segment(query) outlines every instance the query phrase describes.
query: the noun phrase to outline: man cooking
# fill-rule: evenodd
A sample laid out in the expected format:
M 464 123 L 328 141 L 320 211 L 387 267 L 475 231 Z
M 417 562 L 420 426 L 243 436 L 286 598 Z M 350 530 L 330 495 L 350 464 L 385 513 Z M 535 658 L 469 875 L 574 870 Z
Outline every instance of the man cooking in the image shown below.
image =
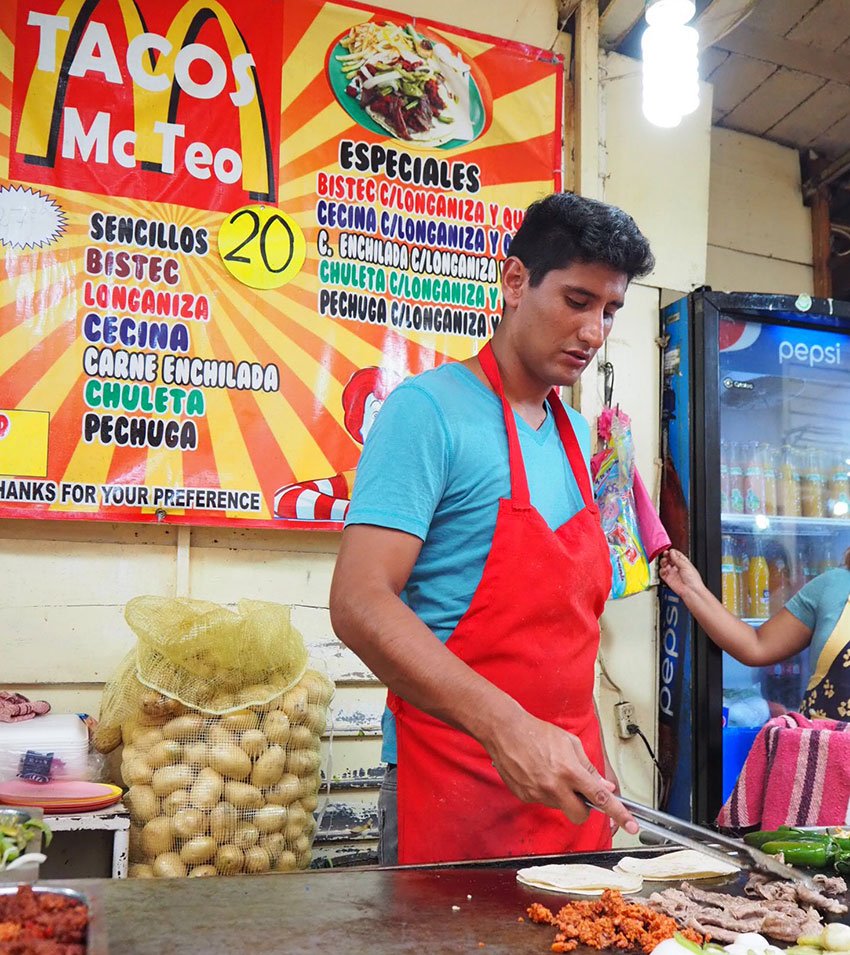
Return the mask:
M 630 281 L 648 273 L 655 264 L 648 243 L 631 218 L 616 207 L 560 192 L 531 205 L 502 266 L 503 318 L 490 341 L 474 359 L 447 364 L 403 382 L 389 396 L 368 437 L 360 461 L 331 591 L 331 614 L 335 632 L 389 688 L 382 756 L 388 765 L 379 805 L 382 864 L 406 864 L 595 850 L 610 847 L 612 823 L 637 833 L 637 823 L 614 794 L 616 781 L 605 756 L 593 701 L 594 667 L 599 641 L 599 620 L 611 585 L 611 564 L 588 477 L 589 427 L 580 415 L 564 405 L 553 388 L 575 384 L 606 339 Z M 585 800 L 602 811 L 589 813 Z

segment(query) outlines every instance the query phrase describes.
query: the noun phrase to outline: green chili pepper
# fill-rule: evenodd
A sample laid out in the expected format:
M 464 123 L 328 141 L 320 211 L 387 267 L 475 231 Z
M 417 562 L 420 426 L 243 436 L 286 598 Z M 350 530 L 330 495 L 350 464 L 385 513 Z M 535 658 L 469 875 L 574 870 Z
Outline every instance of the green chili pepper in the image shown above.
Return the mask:
M 784 842 L 801 841 L 826 844 L 832 839 L 827 833 L 815 833 L 789 827 L 785 827 L 771 831 L 757 831 L 745 834 L 743 838 L 746 844 L 758 848 L 762 848 L 764 844 L 771 842 Z
M 834 863 L 834 867 L 836 872 L 841 875 L 850 875 L 850 851 L 846 850 L 842 851 L 840 849 Z
M 782 853 L 785 862 L 791 865 L 801 865 L 816 868 L 824 868 L 834 861 L 837 854 L 837 848 L 831 840 L 827 842 L 817 841 L 784 840 L 768 842 L 760 846 L 762 851 L 772 855 Z

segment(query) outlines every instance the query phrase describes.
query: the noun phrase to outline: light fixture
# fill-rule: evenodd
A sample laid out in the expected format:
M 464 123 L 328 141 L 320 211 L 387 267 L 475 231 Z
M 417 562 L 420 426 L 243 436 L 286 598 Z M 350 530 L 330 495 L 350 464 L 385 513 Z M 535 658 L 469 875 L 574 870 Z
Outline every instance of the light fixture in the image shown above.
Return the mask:
M 695 28 L 686 24 L 695 14 L 694 0 L 649 0 L 645 12 L 647 25 L 642 38 L 643 72 L 643 114 L 650 122 L 660 127 L 671 128 L 679 125 L 682 117 L 695 111 L 699 104 L 698 34 Z

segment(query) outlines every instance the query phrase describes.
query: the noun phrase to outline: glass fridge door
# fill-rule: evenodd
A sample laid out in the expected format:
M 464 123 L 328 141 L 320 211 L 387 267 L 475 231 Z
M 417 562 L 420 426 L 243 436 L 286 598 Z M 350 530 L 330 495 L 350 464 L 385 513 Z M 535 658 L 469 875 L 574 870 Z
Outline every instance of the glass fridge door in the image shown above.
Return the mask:
M 850 351 L 850 339 L 835 330 L 798 328 L 721 317 L 720 332 L 721 584 L 723 603 L 732 613 L 756 627 L 782 608 L 791 597 L 818 574 L 841 565 L 850 542 L 850 377 L 842 366 L 841 350 Z M 771 717 L 800 708 L 815 662 L 806 650 L 794 657 L 762 668 L 750 668 L 723 654 L 723 801 L 728 796 L 759 728 Z

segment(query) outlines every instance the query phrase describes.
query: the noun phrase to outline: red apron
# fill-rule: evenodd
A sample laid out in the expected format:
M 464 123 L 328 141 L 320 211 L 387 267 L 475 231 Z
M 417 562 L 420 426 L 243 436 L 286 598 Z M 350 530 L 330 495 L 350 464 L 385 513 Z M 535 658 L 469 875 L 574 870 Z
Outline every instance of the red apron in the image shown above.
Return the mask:
M 496 361 L 488 343 L 479 355 L 482 368 L 502 403 L 509 450 L 511 497 L 500 500 L 493 540 L 481 580 L 467 610 L 446 644 L 466 664 L 507 693 L 535 717 L 559 725 L 579 738 L 592 764 L 604 774 L 603 749 L 593 701 L 594 674 L 600 631 L 598 622 L 611 587 L 611 564 L 585 462 L 568 417 L 555 391 L 548 397 L 557 427 L 585 507 L 554 532 L 531 503 L 513 410 L 504 395 Z M 413 707 L 390 691 L 387 701 L 396 718 L 398 749 L 398 797 L 399 863 L 412 864 L 596 850 L 611 847 L 609 817 L 594 811 L 580 828 L 572 824 L 560 810 L 520 801 L 504 784 L 485 749 L 472 737 Z

